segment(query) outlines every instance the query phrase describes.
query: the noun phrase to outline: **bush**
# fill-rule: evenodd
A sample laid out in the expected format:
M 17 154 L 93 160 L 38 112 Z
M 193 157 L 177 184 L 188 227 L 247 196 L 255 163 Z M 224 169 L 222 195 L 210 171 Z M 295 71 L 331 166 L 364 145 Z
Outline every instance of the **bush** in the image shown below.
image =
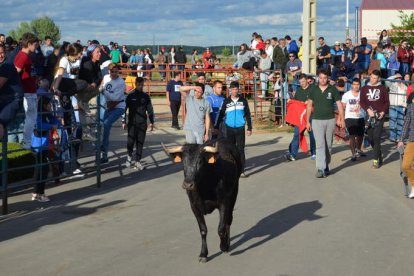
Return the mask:
M 33 153 L 29 150 L 22 150 L 21 144 L 15 143 L 8 143 L 8 148 L 7 161 L 9 169 L 33 165 L 36 163 L 36 159 Z M 17 170 L 8 171 L 8 183 L 11 183 L 27 179 L 33 178 L 34 174 L 34 168 L 26 168 Z M 2 150 L 0 147 L 0 170 L 2 170 Z M 0 183 L 2 183 L 2 179 L 0 177 Z M 15 150 L 20 150 L 20 151 L 13 152 Z

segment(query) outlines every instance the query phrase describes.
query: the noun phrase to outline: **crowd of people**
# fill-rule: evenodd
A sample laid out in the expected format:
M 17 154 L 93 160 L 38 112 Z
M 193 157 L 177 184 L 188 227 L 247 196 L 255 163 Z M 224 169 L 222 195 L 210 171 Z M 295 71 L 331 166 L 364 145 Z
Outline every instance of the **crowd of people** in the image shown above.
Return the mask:
M 67 159 L 75 175 L 82 175 L 81 165 L 78 161 L 81 139 L 94 139 L 94 116 L 102 121 L 103 130 L 100 163 L 108 162 L 109 137 L 112 125 L 122 117 L 122 127 L 128 131 L 126 165 L 140 170 L 144 169 L 141 159 L 147 128 L 154 129 L 154 113 L 150 96 L 144 92 L 144 84 L 151 74 L 138 71 L 134 91 L 126 95 L 125 81 L 119 74 L 123 65 L 138 70 L 152 70 L 157 64 L 162 79 L 166 78 L 165 68 L 184 70 L 188 59 L 182 48 L 171 47 L 167 54 L 164 46 L 154 59 L 150 49 L 138 49 L 130 53 L 125 45 L 119 48 L 118 43 L 111 42 L 107 47 L 96 40 L 90 40 L 84 47 L 79 41 L 72 43 L 65 42 L 59 47 L 53 47 L 50 36 L 41 41 L 32 33 L 25 33 L 19 43 L 0 35 L 0 133 L 2 137 L 6 125 L 11 134 L 7 140 L 21 143 L 23 148 L 35 151 L 40 168 L 37 173 L 37 180 L 32 200 L 46 202 L 50 200 L 45 194 L 45 184 L 51 163 L 54 177 L 65 175 L 64 164 Z M 253 33 L 250 45 L 242 44 L 232 67 L 256 72 L 261 84 L 262 97 L 267 97 L 270 81 L 274 90 L 274 101 L 288 101 L 290 107 L 297 103 L 306 113 L 306 127 L 294 126 L 294 135 L 285 158 L 289 161 L 296 160 L 304 130 L 309 132 L 311 159 L 316 161 L 317 177 L 322 178 L 328 176 L 333 133 L 336 126 L 347 130 L 350 141 L 351 162 L 366 155 L 362 150 L 362 141 L 365 133 L 374 153 L 373 168 L 379 169 L 382 164 L 381 135 L 386 115 L 390 118 L 389 139 L 400 146 L 406 135 L 414 136 L 409 115 L 404 117 L 405 110 L 414 97 L 414 85 L 409 83 L 414 66 L 414 51 L 405 39 L 396 46 L 392 44 L 387 32 L 383 30 L 375 48 L 368 44 L 366 38 L 362 38 L 360 45 L 353 45 L 349 38 L 345 43 L 335 42 L 333 47 L 328 46 L 323 37 L 319 38 L 320 46 L 317 50 L 318 64 L 318 73 L 316 77 L 302 74 L 302 38 L 298 39 L 299 44 L 288 35 L 281 39 L 263 39 L 261 35 Z M 206 81 L 206 75 L 202 72 L 198 73 L 196 82 L 185 84 L 181 81 L 182 73 L 176 72 L 166 86 L 166 98 L 172 114 L 172 128 L 179 130 L 178 114 L 183 102 L 186 112 L 184 127 L 186 142 L 201 144 L 209 140 L 224 136 L 236 145 L 242 156 L 243 174 L 245 178 L 245 134 L 252 135 L 252 123 L 247 99 L 242 96 L 238 79 L 231 75 L 224 84 L 221 80 L 214 80 L 212 88 Z M 221 69 L 219 58 L 207 48 L 200 59 L 195 49 L 191 56 L 191 68 Z M 92 102 L 103 106 L 103 114 L 96 114 L 88 107 Z M 230 94 L 227 99 L 223 94 L 223 86 L 228 86 Z M 18 120 L 17 112 L 24 112 L 24 120 Z M 96 103 L 96 96 L 101 93 L 101 102 Z M 414 154 L 407 154 L 405 158 L 413 158 Z M 414 199 L 414 188 L 409 196 Z M 414 186 L 414 178 L 409 179 Z M 284 89 L 287 82 L 291 85 Z

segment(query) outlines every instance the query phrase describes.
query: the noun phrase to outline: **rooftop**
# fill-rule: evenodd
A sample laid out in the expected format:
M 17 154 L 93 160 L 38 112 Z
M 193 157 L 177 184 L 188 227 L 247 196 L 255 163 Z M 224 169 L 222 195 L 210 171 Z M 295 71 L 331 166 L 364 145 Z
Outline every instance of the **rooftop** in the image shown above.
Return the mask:
M 382 9 L 401 10 L 414 10 L 414 0 L 366 0 L 362 0 L 361 5 L 361 10 L 364 9 Z

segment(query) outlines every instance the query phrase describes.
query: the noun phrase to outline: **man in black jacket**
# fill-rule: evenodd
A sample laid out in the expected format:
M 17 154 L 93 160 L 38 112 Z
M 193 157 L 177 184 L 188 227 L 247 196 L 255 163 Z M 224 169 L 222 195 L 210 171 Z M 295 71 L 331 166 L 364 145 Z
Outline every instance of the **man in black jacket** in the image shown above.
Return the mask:
M 182 47 L 181 46 L 176 54 L 175 59 L 176 63 L 178 63 L 178 70 L 183 70 L 185 69 L 185 65 L 187 61 L 186 54 L 184 52 Z
M 126 167 L 130 167 L 132 162 L 132 156 L 134 145 L 136 145 L 136 161 L 134 168 L 138 170 L 143 170 L 144 168 L 140 161 L 142 157 L 142 150 L 146 135 L 148 117 L 150 122 L 150 130 L 152 131 L 154 127 L 154 114 L 150 96 L 143 92 L 144 82 L 144 78 L 140 77 L 136 77 L 136 88 L 134 92 L 129 93 L 126 99 L 125 118 L 122 123 L 124 129 L 128 129 L 127 152 L 128 154 L 126 163 Z M 127 110 L 129 111 L 127 116 L 126 114 Z

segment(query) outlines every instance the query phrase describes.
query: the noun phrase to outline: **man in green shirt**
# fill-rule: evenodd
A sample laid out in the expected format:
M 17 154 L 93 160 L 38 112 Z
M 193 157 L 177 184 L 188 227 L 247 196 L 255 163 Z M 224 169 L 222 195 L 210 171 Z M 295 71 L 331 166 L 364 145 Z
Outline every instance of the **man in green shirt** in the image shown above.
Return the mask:
M 120 63 L 122 65 L 121 51 L 118 49 L 118 45 L 116 42 L 114 45 L 114 48 L 111 50 L 110 55 L 112 62 L 117 64 Z
M 308 131 L 313 130 L 316 144 L 316 167 L 317 169 L 316 178 L 325 178 L 329 173 L 329 164 L 331 160 L 331 155 L 333 136 L 335 125 L 334 102 L 337 105 L 339 114 L 337 125 L 342 128 L 345 127 L 343 107 L 341 103 L 341 96 L 335 87 L 328 84 L 328 73 L 324 70 L 320 70 L 318 74 L 319 80 L 319 85 L 315 86 L 310 93 L 307 105 L 307 127 Z M 310 117 L 313 112 L 313 118 L 311 123 L 310 121 Z M 312 106 L 314 110 L 312 111 Z
M 308 83 L 306 74 L 299 74 L 299 82 L 300 86 L 296 91 L 293 99 L 303 102 L 306 104 L 309 98 L 309 95 L 314 88 L 315 90 L 315 86 Z M 292 140 L 289 146 L 289 153 L 284 156 L 288 161 L 292 161 L 296 160 L 296 156 L 299 150 L 299 127 L 295 126 L 294 129 L 294 135 Z M 315 141 L 314 136 L 312 131 L 309 131 L 310 149 L 311 155 L 311 159 L 314 160 L 316 159 L 315 150 Z

